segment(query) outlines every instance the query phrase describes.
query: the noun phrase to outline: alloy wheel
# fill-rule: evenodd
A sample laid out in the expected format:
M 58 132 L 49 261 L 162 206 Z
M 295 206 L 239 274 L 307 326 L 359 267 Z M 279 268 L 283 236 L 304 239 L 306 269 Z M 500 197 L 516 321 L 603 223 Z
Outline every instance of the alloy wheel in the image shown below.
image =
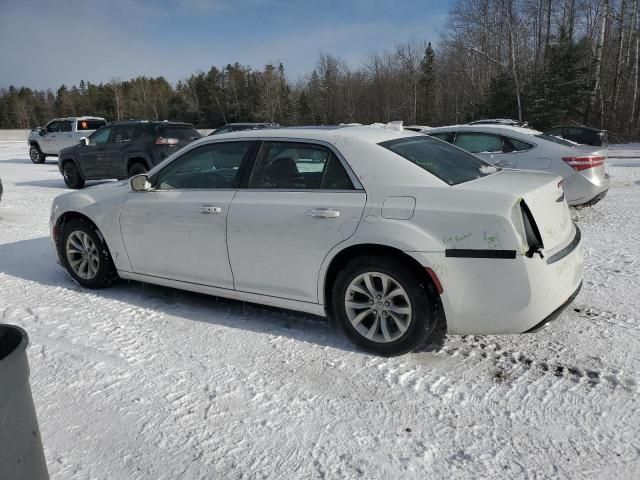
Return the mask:
M 66 243 L 66 253 L 68 264 L 76 275 L 85 280 L 89 280 L 95 277 L 98 271 L 100 263 L 99 253 L 95 244 L 89 235 L 83 231 L 74 231 L 68 237 Z
M 409 296 L 401 284 L 392 277 L 386 274 L 378 272 L 366 272 L 355 277 L 347 287 L 344 302 L 346 313 L 351 324 L 358 333 L 369 340 L 380 343 L 387 343 L 392 342 L 403 336 L 408 329 L 412 319 L 412 310 Z
M 31 159 L 33 163 L 37 163 L 39 160 L 39 153 L 36 147 L 31 147 L 30 152 L 30 159 Z

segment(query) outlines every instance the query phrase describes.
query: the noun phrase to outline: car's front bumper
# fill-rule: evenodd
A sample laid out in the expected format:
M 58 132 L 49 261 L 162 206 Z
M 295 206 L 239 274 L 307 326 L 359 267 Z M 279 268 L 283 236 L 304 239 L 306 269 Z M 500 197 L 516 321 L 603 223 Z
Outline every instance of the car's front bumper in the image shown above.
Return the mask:
M 554 250 L 544 253 L 544 259 L 536 254 L 531 258 L 519 253 L 513 258 L 468 258 L 446 257 L 442 254 L 412 252 L 414 258 L 433 269 L 443 287 L 441 299 L 446 318 L 448 332 L 454 334 L 505 334 L 526 332 L 534 328 L 558 310 L 578 290 L 583 278 L 583 258 L 579 231 L 576 226 L 573 236 Z

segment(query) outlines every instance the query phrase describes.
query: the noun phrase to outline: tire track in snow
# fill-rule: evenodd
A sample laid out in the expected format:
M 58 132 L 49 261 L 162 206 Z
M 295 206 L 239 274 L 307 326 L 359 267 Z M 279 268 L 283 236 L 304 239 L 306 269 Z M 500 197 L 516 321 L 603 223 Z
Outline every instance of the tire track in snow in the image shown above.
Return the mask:
M 621 375 L 619 371 L 604 369 L 597 370 L 576 366 L 571 364 L 534 358 L 530 355 L 501 347 L 499 343 L 491 342 L 477 336 L 460 336 L 461 346 L 444 346 L 442 353 L 452 356 L 460 355 L 465 358 L 472 356 L 477 356 L 500 366 L 500 371 L 495 375 L 495 380 L 500 382 L 505 375 L 516 366 L 536 370 L 563 380 L 568 380 L 574 382 L 585 382 L 592 388 L 604 382 L 614 388 L 620 387 L 632 392 L 638 392 L 638 384 L 636 378 Z

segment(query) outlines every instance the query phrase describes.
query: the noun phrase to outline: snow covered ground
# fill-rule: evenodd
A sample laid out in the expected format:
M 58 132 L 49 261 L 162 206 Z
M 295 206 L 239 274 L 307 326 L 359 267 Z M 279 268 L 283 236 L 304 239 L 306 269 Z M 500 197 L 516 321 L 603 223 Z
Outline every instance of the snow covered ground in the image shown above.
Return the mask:
M 52 158 L 44 166 L 30 163 L 25 143 L 0 143 L 0 173 L 5 189 L 0 206 L 0 321 L 24 326 L 30 336 L 31 381 L 51 479 L 381 478 L 636 478 L 640 469 L 640 159 L 619 159 L 608 162 L 613 184 L 608 196 L 594 207 L 573 212 L 582 229 L 587 261 L 584 288 L 569 310 L 540 333 L 519 336 L 449 337 L 441 347 L 387 360 L 357 351 L 342 334 L 320 318 L 125 281 L 105 290 L 92 292 L 78 287 L 56 263 L 49 239 L 48 218 L 52 198 L 67 190 Z

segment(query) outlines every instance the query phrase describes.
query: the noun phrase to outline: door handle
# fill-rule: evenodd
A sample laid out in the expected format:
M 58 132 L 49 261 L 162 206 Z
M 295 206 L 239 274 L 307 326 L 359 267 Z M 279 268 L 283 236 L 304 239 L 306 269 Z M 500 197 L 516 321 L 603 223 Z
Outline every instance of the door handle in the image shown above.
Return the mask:
M 203 214 L 217 214 L 222 212 L 222 208 L 210 205 L 201 205 L 200 208 L 200 212 Z
M 336 210 L 328 208 L 316 208 L 309 210 L 305 213 L 309 216 L 324 218 L 336 218 L 340 216 L 340 212 Z

